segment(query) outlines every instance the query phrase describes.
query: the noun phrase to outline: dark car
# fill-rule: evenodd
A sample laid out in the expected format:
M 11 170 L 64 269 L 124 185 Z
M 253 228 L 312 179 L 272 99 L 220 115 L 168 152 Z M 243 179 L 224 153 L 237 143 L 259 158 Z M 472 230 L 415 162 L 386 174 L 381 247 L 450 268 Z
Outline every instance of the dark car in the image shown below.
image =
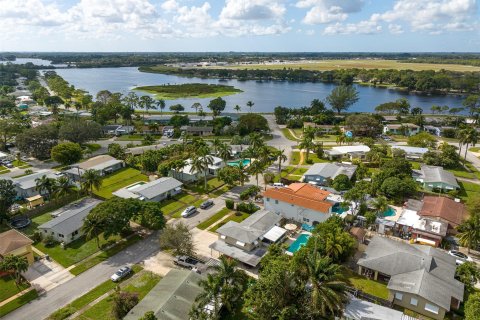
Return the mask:
M 126 266 L 121 268 L 111 276 L 111 280 L 114 282 L 117 282 L 129 275 L 132 271 L 132 270 L 130 267 Z
M 211 200 L 207 200 L 200 205 L 200 209 L 206 209 L 214 205 L 214 202 Z

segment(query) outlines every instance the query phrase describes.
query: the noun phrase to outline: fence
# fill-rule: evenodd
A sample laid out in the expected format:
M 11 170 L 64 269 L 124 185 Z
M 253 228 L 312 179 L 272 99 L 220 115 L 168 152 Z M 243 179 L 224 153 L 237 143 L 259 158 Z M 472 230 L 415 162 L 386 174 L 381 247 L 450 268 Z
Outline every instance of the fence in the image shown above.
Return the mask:
M 50 201 L 41 206 L 35 208 L 22 213 L 22 214 L 27 216 L 31 218 L 44 213 L 47 212 L 56 210 L 62 207 L 67 204 L 79 199 L 83 197 L 84 196 L 78 193 L 75 193 L 58 199 L 53 199 Z
M 351 287 L 346 286 L 347 290 L 347 291 L 357 298 L 386 307 L 390 308 L 393 306 L 393 302 L 371 295 L 366 293 L 358 289 Z

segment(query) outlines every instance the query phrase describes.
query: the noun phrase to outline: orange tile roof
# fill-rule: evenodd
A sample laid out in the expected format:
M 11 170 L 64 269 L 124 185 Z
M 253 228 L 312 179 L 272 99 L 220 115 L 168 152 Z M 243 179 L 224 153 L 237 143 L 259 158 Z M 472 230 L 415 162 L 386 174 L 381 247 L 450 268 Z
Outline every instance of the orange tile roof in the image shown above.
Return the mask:
M 329 202 L 325 201 L 330 192 L 318 188 L 308 183 L 293 183 L 286 187 L 282 188 L 269 188 L 264 193 L 264 197 L 266 197 L 296 205 L 302 207 L 325 213 L 328 213 L 333 204 Z
M 423 200 L 423 204 L 422 208 L 419 213 L 421 216 L 432 217 L 440 218 L 447 221 L 454 227 L 460 224 L 464 219 L 466 214 L 465 205 L 445 197 L 429 196 L 425 196 Z
M 23 234 L 14 229 L 12 229 L 7 231 L 0 234 L 0 255 L 5 255 L 15 250 L 25 246 L 33 243 L 34 242 Z

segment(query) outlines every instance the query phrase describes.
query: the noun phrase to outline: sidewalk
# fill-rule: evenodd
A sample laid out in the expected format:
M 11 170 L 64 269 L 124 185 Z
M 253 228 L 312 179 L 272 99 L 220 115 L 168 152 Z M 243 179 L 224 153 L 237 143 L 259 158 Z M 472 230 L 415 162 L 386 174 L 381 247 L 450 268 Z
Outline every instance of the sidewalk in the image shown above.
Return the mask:
M 0 303 L 0 307 L 8 303 L 21 296 L 22 296 L 28 292 L 34 289 L 34 287 L 32 286 L 16 294 L 5 300 L 1 302 Z

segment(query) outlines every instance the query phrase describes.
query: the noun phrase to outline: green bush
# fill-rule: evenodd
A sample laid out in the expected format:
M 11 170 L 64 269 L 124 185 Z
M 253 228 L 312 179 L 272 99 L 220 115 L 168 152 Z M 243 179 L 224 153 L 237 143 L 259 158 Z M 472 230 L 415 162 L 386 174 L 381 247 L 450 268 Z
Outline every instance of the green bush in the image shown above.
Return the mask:
M 240 199 L 242 200 L 246 200 L 251 197 L 256 195 L 260 190 L 260 188 L 256 186 L 251 186 L 245 190 L 244 191 L 240 193 Z
M 43 240 L 43 244 L 44 242 L 45 247 L 48 247 L 47 248 L 56 246 L 58 243 L 58 241 L 51 235 L 47 235 Z
M 234 201 L 230 199 L 226 199 L 225 201 L 225 205 L 228 209 L 233 210 L 235 205 Z
M 260 208 L 257 206 L 252 202 L 244 203 L 246 202 L 240 202 L 242 203 L 238 203 L 237 206 L 236 210 L 242 212 L 246 213 L 251 214 L 255 212 Z
M 40 242 L 40 240 L 41 242 L 43 237 L 41 231 L 38 231 L 38 230 L 34 232 L 31 237 L 32 241 L 34 241 L 36 243 Z

